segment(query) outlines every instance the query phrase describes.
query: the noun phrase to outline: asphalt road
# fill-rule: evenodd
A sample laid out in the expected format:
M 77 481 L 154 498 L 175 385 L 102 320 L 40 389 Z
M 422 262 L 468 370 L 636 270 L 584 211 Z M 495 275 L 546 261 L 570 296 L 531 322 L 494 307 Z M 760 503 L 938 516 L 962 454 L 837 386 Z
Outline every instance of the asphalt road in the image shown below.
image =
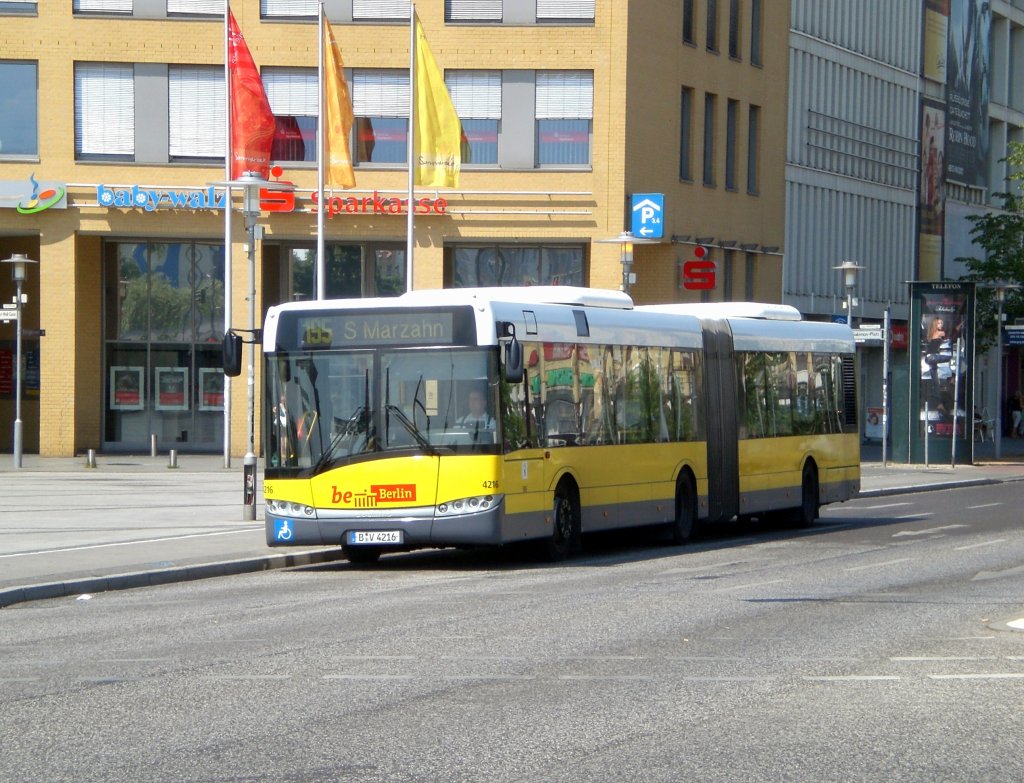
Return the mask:
M 821 524 L 805 532 L 737 526 L 678 551 L 634 535 L 590 540 L 587 555 L 562 566 L 536 566 L 509 553 L 425 552 L 386 557 L 372 570 L 341 563 L 17 605 L 0 612 L 0 780 L 35 781 L 971 781 L 1024 779 L 1020 710 L 1024 697 L 1024 634 L 1005 625 L 1024 616 L 1024 550 L 1018 486 L 1004 485 L 853 501 L 827 510 Z

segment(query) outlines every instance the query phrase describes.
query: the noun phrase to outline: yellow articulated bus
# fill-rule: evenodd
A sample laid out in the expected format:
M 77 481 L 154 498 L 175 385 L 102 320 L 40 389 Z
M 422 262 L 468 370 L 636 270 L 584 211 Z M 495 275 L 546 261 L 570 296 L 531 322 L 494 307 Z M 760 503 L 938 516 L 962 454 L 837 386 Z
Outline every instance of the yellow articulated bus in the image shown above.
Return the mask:
M 792 307 L 738 303 L 638 307 L 622 292 L 567 287 L 419 290 L 396 298 L 289 303 L 269 309 L 263 332 L 265 363 L 265 525 L 268 546 L 340 545 L 352 562 L 374 562 L 382 553 L 428 547 L 494 546 L 533 540 L 544 559 L 559 560 L 580 549 L 582 533 L 663 523 L 676 543 L 685 543 L 697 524 L 784 512 L 803 524 L 813 524 L 821 504 L 850 499 L 860 486 L 853 333 L 844 325 L 804 322 Z

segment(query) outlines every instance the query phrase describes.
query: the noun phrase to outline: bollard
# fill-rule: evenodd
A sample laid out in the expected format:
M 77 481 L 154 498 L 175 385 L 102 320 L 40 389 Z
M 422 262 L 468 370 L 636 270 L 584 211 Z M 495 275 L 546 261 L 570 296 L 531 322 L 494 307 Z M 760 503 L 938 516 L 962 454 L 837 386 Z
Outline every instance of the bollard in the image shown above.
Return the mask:
M 154 459 L 157 455 L 157 436 L 154 432 L 152 435 L 151 433 L 150 450 L 150 456 Z
M 177 460 L 177 449 L 170 449 L 169 454 L 169 461 L 168 468 L 172 469 L 176 469 L 178 467 Z
M 87 450 L 87 457 L 85 467 L 93 469 L 97 467 L 96 460 L 96 450 L 91 448 Z
M 251 453 L 247 453 L 243 459 L 243 512 L 242 517 L 243 521 L 254 521 L 256 518 L 256 473 L 257 459 L 255 455 Z

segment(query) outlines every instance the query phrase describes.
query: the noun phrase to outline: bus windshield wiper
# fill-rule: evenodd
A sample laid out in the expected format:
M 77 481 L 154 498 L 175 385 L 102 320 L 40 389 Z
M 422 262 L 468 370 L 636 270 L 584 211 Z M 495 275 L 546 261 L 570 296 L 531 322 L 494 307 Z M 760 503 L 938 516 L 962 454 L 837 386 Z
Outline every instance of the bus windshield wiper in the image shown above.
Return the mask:
M 371 411 L 364 406 L 360 406 L 353 414 L 340 425 L 337 432 L 333 435 L 330 443 L 314 466 L 314 472 L 318 471 L 330 462 L 339 445 L 348 437 L 354 438 L 361 434 L 366 434 L 369 439 L 371 416 Z
M 417 442 L 424 451 L 433 456 L 438 456 L 439 452 L 419 430 L 416 426 L 403 412 L 400 408 L 392 404 L 386 404 L 385 407 L 388 413 L 395 416 L 409 433 Z

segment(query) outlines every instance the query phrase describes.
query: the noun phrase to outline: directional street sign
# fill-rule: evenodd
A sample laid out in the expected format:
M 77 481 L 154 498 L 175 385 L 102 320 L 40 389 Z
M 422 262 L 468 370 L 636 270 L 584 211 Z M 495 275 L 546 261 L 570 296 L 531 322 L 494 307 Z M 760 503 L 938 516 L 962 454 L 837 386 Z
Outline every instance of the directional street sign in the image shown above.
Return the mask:
M 661 239 L 664 234 L 664 223 L 663 219 L 664 205 L 664 194 L 649 193 L 645 194 L 632 194 L 631 199 L 631 231 L 635 237 L 650 239 Z

